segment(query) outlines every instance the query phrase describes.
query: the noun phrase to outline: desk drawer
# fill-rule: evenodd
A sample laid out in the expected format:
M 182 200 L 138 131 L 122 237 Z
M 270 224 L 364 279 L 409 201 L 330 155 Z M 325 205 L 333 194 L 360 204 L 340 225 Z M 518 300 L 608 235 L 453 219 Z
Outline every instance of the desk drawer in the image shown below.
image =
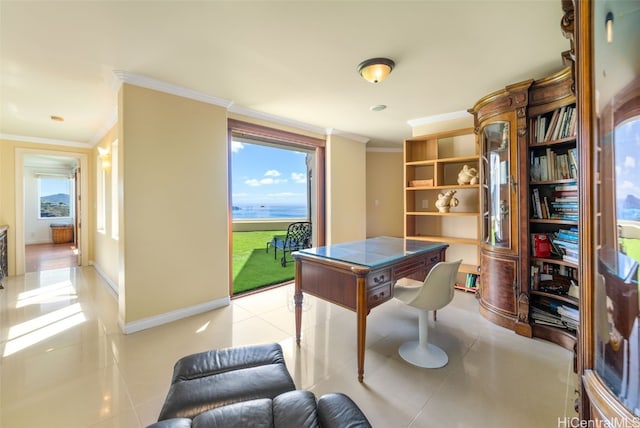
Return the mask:
M 391 291 L 392 283 L 388 282 L 381 285 L 375 286 L 367 290 L 367 305 L 369 309 L 380 304 L 390 299 L 391 297 Z
M 442 253 L 436 253 L 434 254 L 430 254 L 424 257 L 411 259 L 398 264 L 394 267 L 393 276 L 395 280 L 407 277 L 420 281 L 424 280 L 426 275 L 434 265 L 441 261 L 443 257 Z
M 418 276 L 422 275 L 423 278 L 426 271 L 426 267 L 427 265 L 425 259 L 415 259 L 397 265 L 394 269 L 394 278 L 398 279 L 412 276 L 412 274 L 418 274 Z
M 374 271 L 368 274 L 367 279 L 368 288 L 374 288 L 384 283 L 391 281 L 391 269 L 383 269 L 381 270 Z
M 443 253 L 439 253 L 437 254 L 431 255 L 426 259 L 427 265 L 426 264 L 427 270 L 428 271 L 430 271 L 433 266 L 438 263 L 445 260 L 443 259 L 444 254 Z

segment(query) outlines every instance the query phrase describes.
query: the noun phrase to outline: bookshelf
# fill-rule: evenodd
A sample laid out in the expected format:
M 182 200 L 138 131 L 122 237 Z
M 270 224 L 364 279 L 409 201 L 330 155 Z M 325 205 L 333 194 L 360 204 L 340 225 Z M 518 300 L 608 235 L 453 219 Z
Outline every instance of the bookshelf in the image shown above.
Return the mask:
M 530 271 L 528 278 L 522 278 L 528 283 L 530 312 L 529 317 L 533 336 L 552 341 L 573 351 L 576 341 L 576 333 L 579 327 L 579 262 L 580 258 L 579 219 L 580 215 L 579 186 L 579 157 L 576 130 L 577 114 L 575 97 L 571 90 L 573 83 L 571 69 L 568 68 L 547 78 L 535 82 L 531 87 L 527 118 L 529 131 L 527 144 L 528 168 L 526 191 L 528 196 L 528 263 Z
M 458 276 L 458 288 L 467 291 L 475 291 L 476 287 L 467 286 L 467 276 L 478 276 L 479 184 L 475 182 L 458 181 L 460 171 L 465 167 L 477 170 L 479 155 L 472 128 L 466 128 L 427 135 L 415 136 L 404 141 L 404 234 L 405 238 L 448 243 L 447 260 L 463 259 Z M 453 190 L 457 203 L 446 212 L 440 212 L 435 204 L 439 195 Z

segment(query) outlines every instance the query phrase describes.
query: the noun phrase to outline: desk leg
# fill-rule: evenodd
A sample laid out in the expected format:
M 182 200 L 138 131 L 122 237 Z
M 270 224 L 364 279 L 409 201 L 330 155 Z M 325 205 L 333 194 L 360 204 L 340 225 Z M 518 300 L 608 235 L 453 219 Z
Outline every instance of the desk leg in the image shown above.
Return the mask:
M 301 261 L 296 260 L 295 283 L 295 291 L 294 295 L 295 309 L 296 338 L 296 342 L 298 346 L 300 345 L 301 335 L 301 328 L 302 306 L 303 297 L 301 283 L 302 279 L 301 278 Z
M 367 312 L 366 289 L 366 278 L 358 276 L 357 279 L 357 299 L 356 303 L 357 307 L 357 347 L 358 381 L 362 383 L 364 374 L 364 357 L 366 337 L 366 322 Z

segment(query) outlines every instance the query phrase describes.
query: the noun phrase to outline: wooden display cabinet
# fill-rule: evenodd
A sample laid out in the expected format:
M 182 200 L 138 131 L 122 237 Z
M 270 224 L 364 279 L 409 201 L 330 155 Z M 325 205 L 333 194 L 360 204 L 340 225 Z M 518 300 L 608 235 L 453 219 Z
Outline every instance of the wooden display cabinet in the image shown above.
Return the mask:
M 528 199 L 521 190 L 525 175 L 526 153 L 522 149 L 526 144 L 526 108 L 528 100 L 528 89 L 534 81 L 530 80 L 512 85 L 488 95 L 477 102 L 470 111 L 474 116 L 476 137 L 481 149 L 480 164 L 481 202 L 480 269 L 482 280 L 479 296 L 481 314 L 496 324 L 512 329 L 525 336 L 531 336 L 531 329 L 528 321 L 529 295 L 524 278 L 527 274 L 526 261 L 526 235 L 521 230 L 525 216 L 523 206 Z
M 467 274 L 478 275 L 478 249 L 479 183 L 458 184 L 458 175 L 464 167 L 478 169 L 479 153 L 472 128 L 468 128 L 434 134 L 413 137 L 404 141 L 404 177 L 405 181 L 404 202 L 404 234 L 406 238 L 446 243 L 450 245 L 446 255 L 448 260 L 463 259 L 459 277 L 460 288 L 469 289 L 465 284 L 464 278 Z M 435 204 L 439 195 L 453 190 L 458 203 L 447 212 L 440 212 Z

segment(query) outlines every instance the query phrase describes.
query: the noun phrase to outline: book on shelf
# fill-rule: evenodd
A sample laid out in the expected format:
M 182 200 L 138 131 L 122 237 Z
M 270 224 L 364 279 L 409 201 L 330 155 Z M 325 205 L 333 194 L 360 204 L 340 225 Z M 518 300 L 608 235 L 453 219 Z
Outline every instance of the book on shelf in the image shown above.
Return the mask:
M 549 175 L 549 167 L 547 157 L 546 155 L 543 155 L 539 157 L 540 173 L 539 181 L 545 181 L 550 180 Z
M 538 188 L 533 188 L 532 192 L 532 196 L 533 208 L 534 217 L 540 219 L 544 218 L 543 215 L 542 211 L 542 207 Z
M 543 213 L 543 218 L 550 218 L 550 213 L 551 213 L 547 196 L 544 196 L 543 198 L 542 205 Z
M 534 121 L 534 141 L 539 143 L 557 140 L 567 138 L 576 135 L 576 119 L 577 117 L 575 105 L 571 105 L 561 107 L 543 115 L 539 115 Z
M 558 237 L 553 237 L 552 240 L 556 245 L 562 248 L 567 248 L 570 250 L 574 250 L 578 251 L 579 249 L 579 243 L 575 242 L 568 241 L 560 239 L 556 238 Z
M 572 148 L 567 151 L 567 152 L 569 163 L 569 172 L 570 178 L 577 178 L 578 176 L 578 165 L 577 148 Z
M 554 131 L 556 125 L 558 120 L 559 110 L 560 109 L 555 109 L 557 110 L 554 110 L 551 117 L 550 122 L 546 130 L 544 137 L 542 141 L 545 142 L 550 141 Z
M 543 233 L 532 233 L 532 252 L 534 257 L 551 257 L 551 252 L 552 246 L 548 236 Z
M 578 191 L 578 187 L 576 183 L 575 182 L 571 182 L 571 183 L 564 184 L 560 184 L 555 186 L 555 191 L 573 191 L 577 192 Z
M 578 242 L 579 238 L 579 231 L 577 227 L 571 227 L 573 228 L 565 229 L 560 229 L 556 232 L 558 237 L 561 239 L 564 239 L 573 242 Z
M 534 271 L 540 275 L 547 274 L 553 276 L 554 275 L 566 278 L 576 285 L 578 284 L 578 268 L 555 263 L 551 261 L 534 260 L 531 264 L 532 275 Z
M 567 153 L 559 153 L 548 147 L 543 153 L 537 155 L 532 151 L 530 157 L 530 175 L 532 181 L 551 181 L 565 179 L 577 179 L 578 174 L 577 159 L 577 155 L 574 151 L 575 149 L 568 150 Z
M 555 125 L 551 136 L 551 140 L 556 140 L 560 138 L 560 133 L 566 112 L 566 106 L 562 106 L 564 107 L 561 107 L 558 113 L 557 120 Z
M 546 297 L 540 297 L 532 303 L 531 317 L 535 323 L 576 331 L 579 324 L 579 314 L 578 309 Z
M 465 288 L 475 288 L 478 276 L 477 274 L 469 273 L 466 275 Z
M 533 152 L 531 152 L 530 165 L 530 175 L 531 181 L 540 181 L 541 177 L 540 164 L 540 158 L 535 156 Z

